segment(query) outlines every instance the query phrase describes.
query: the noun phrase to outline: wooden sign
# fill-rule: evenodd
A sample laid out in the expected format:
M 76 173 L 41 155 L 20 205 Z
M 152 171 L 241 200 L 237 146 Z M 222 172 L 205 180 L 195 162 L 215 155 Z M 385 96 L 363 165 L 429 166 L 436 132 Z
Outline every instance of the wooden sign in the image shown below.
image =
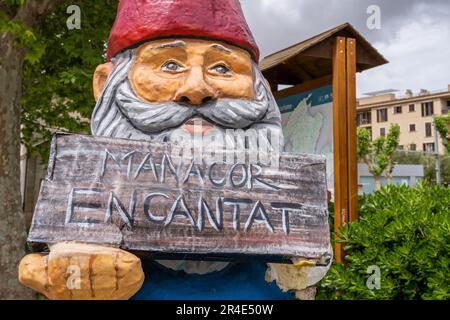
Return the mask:
M 28 240 L 37 249 L 40 244 L 62 241 L 74 241 L 110 245 L 134 252 L 150 254 L 154 257 L 217 259 L 222 260 L 260 258 L 266 261 L 290 261 L 297 259 L 312 260 L 319 264 L 326 264 L 331 256 L 328 218 L 325 161 L 321 156 L 290 154 L 278 155 L 277 165 L 265 165 L 254 161 L 253 153 L 245 151 L 224 151 L 215 155 L 214 161 L 200 160 L 187 156 L 171 144 L 115 139 L 77 135 L 54 135 L 47 177 L 42 184 Z

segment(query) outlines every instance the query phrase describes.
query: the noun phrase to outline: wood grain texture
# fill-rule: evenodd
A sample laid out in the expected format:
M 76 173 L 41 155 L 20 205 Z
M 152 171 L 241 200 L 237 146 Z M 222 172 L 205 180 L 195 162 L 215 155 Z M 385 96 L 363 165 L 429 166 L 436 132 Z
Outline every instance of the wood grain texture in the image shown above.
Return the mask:
M 145 255 L 227 260 L 256 258 L 268 261 L 289 261 L 293 259 L 309 259 L 322 264 L 331 259 L 327 202 L 325 160 L 321 156 L 285 154 L 279 155 L 279 166 L 273 167 L 249 161 L 253 155 L 244 151 L 234 154 L 235 160 L 227 164 L 221 162 L 193 161 L 191 157 L 182 157 L 176 149 L 169 144 L 94 137 L 78 135 L 55 135 L 53 140 L 48 175 L 41 188 L 28 240 L 33 245 L 63 241 L 75 241 L 111 245 Z M 226 150 L 216 156 L 230 157 Z M 239 163 L 235 159 L 246 159 Z
M 335 201 L 334 205 L 335 215 L 334 219 L 335 239 L 335 256 L 338 263 L 343 262 L 344 258 L 343 247 L 342 243 L 338 242 L 337 232 L 342 226 L 348 222 L 348 160 L 347 145 L 348 141 L 347 132 L 347 93 L 346 70 L 346 38 L 342 37 L 336 37 L 336 42 L 334 50 L 333 67 L 333 119 L 334 126 L 333 130 L 334 140 L 334 167 Z
M 348 149 L 348 176 L 349 208 L 348 206 L 349 214 L 349 222 L 357 221 L 359 217 L 358 214 L 358 179 L 357 136 L 356 89 L 356 68 L 357 46 L 356 39 L 350 38 L 346 38 L 347 46 L 347 113 L 348 119 L 347 123 Z

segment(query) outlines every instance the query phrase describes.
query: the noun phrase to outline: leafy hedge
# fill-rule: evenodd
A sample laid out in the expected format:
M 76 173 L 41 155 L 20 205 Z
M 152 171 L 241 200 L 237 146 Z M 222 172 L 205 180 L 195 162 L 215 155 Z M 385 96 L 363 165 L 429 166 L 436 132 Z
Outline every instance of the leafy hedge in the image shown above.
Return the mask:
M 360 198 L 360 220 L 343 228 L 340 234 L 345 243 L 347 266 L 334 264 L 319 286 L 317 299 L 450 299 L 450 189 L 440 186 L 432 186 L 424 182 L 413 188 L 400 185 L 383 187 L 380 192 Z M 370 266 L 379 266 L 381 276 L 380 289 L 367 289 L 367 280 L 374 273 L 367 273 Z

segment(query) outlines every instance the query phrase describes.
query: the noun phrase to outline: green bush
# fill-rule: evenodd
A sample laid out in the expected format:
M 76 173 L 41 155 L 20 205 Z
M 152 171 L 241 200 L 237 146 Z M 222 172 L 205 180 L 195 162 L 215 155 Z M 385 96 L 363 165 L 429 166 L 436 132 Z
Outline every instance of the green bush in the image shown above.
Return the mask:
M 360 201 L 360 220 L 344 227 L 339 234 L 345 243 L 347 266 L 334 264 L 327 275 L 318 286 L 318 299 L 405 299 L 409 300 L 422 299 L 450 299 L 450 189 L 440 186 L 432 186 L 424 182 L 414 188 L 398 185 L 387 186 L 375 194 L 362 197 Z M 366 283 L 372 273 L 367 273 L 370 266 L 380 267 L 381 281 L 379 289 L 369 289 Z

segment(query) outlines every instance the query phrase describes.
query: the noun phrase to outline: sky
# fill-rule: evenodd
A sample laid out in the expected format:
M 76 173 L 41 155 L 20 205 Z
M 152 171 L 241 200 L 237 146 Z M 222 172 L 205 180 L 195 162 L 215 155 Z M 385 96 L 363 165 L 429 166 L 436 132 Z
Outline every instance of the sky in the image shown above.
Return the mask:
M 260 48 L 263 57 L 346 22 L 350 22 L 390 63 L 364 72 L 357 77 L 357 86 L 358 96 L 368 92 L 389 89 L 397 89 L 401 95 L 408 89 L 418 92 L 422 89 L 435 90 L 446 89 L 450 82 L 450 0 L 240 0 L 248 23 Z M 366 25 L 372 14 L 367 14 L 368 6 L 375 5 L 380 8 L 380 29 L 371 29 Z

